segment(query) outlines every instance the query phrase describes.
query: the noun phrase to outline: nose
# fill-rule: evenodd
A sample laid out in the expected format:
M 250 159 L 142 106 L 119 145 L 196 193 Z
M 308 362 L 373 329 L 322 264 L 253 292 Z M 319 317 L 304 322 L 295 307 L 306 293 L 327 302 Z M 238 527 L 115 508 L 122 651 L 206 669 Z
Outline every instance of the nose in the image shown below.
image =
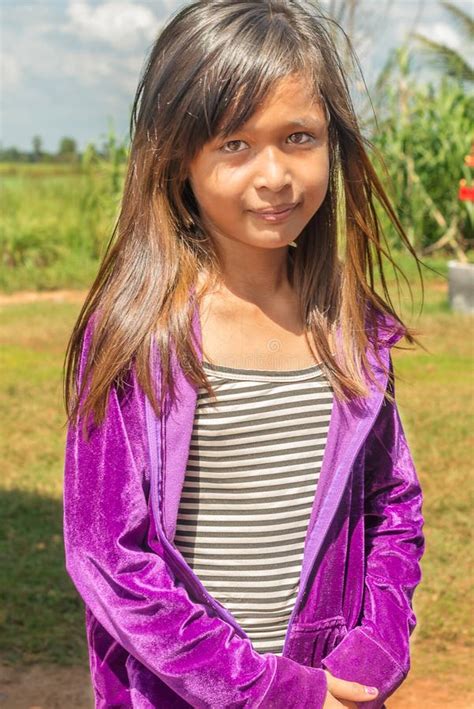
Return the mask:
M 255 164 L 255 188 L 267 187 L 273 191 L 278 191 L 283 187 L 291 184 L 291 174 L 285 156 L 276 148 L 270 146 L 261 151 Z

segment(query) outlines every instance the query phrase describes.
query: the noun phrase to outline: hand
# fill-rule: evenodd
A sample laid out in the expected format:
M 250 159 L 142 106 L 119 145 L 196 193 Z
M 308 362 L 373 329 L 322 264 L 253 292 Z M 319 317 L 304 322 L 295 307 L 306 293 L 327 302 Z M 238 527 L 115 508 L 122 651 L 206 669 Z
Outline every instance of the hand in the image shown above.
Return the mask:
M 349 681 L 334 677 L 328 670 L 324 670 L 327 678 L 328 689 L 323 707 L 323 709 L 337 709 L 344 706 L 348 709 L 357 709 L 357 704 L 354 702 L 366 702 L 374 700 L 378 694 L 370 694 L 365 691 L 365 685 L 355 682 Z

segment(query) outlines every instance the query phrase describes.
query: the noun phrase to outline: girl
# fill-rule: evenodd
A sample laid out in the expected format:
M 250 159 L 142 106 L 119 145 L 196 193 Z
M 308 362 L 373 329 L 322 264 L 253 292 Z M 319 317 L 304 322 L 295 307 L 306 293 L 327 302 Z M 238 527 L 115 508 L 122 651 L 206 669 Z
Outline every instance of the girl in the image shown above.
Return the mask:
M 325 709 L 362 706 L 380 709 L 410 671 L 409 639 L 416 622 L 412 606 L 424 546 L 421 490 L 395 401 L 391 348 L 403 336 L 417 342 L 391 307 L 382 269 L 383 242 L 373 197 L 381 202 L 410 252 L 415 256 L 365 151 L 339 59 L 324 18 L 314 4 L 287 0 L 206 0 L 185 5 L 159 33 L 139 85 L 132 112 L 132 144 L 121 209 L 114 236 L 74 328 L 66 353 L 65 388 L 68 423 L 65 462 L 64 517 L 66 568 L 85 604 L 87 637 L 96 707 L 177 708 L 184 707 Z M 374 291 L 374 258 L 380 270 L 384 297 Z

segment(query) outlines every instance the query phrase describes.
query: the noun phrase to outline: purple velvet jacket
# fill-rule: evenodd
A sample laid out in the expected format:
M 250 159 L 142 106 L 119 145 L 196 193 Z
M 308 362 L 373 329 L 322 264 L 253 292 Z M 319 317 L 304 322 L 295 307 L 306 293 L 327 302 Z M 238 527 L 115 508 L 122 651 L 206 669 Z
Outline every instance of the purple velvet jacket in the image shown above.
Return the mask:
M 421 579 L 420 561 L 424 551 L 422 493 L 396 404 L 389 404 L 373 384 L 369 397 L 344 403 L 334 399 L 327 444 L 306 536 L 298 596 L 289 623 L 282 655 L 260 654 L 230 612 L 210 595 L 173 543 L 198 391 L 186 377 L 173 352 L 172 365 L 180 395 L 173 401 L 169 400 L 163 414 L 157 419 L 131 368 L 127 387 L 112 388 L 105 422 L 93 430 L 87 444 L 81 435 L 80 426 L 70 426 L 67 432 L 64 475 L 64 522 L 66 569 L 85 604 L 86 631 L 96 708 L 175 709 L 190 707 L 221 709 L 322 709 L 327 688 L 324 667 L 337 677 L 378 687 L 377 699 L 357 705 L 369 709 L 383 709 L 386 698 L 402 683 L 410 668 L 409 638 L 417 622 L 412 607 L 413 592 Z M 391 347 L 404 333 L 385 317 L 378 335 L 384 363 L 392 368 Z M 368 352 L 379 382 L 386 388 L 389 384 L 370 347 Z M 80 373 L 81 377 L 93 328 L 90 323 L 83 344 Z M 202 359 L 199 313 L 195 307 L 193 329 Z M 158 389 L 160 369 L 156 345 L 151 355 Z

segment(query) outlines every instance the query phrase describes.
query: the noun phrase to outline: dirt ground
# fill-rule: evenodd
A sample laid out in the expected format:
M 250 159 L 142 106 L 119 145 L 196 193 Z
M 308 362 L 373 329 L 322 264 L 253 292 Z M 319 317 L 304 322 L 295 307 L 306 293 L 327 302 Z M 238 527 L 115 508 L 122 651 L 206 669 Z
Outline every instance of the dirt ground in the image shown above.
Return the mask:
M 22 291 L 10 294 L 4 293 L 0 293 L 0 306 L 4 305 L 15 304 L 29 303 L 45 301 L 56 302 L 61 302 L 82 303 L 88 291 L 74 290 L 56 290 L 54 291 L 46 291 L 42 292 L 32 291 Z
M 33 667 L 23 670 L 0 665 L 0 707 L 7 709 L 95 709 L 88 670 L 76 667 L 68 668 L 46 665 Z M 409 677 L 394 695 L 386 703 L 387 709 L 445 709 L 449 707 L 456 709 L 474 709 L 474 692 L 469 696 L 456 699 L 456 683 L 454 677 L 447 683 L 434 678 L 425 678 L 421 679 Z

